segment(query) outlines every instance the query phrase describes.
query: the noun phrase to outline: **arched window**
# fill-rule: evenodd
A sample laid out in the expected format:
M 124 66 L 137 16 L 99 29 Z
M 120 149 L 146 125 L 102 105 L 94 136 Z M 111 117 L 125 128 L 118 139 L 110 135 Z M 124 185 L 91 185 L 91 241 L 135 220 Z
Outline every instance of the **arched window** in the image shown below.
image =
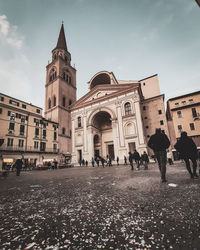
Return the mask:
M 126 136 L 131 135 L 135 134 L 135 128 L 133 123 L 128 123 L 126 126 L 126 127 L 125 131 L 126 129 L 125 134 L 128 135 Z
M 48 109 L 52 108 L 51 107 L 51 99 L 49 97 L 48 104 Z
M 63 126 L 62 130 L 62 134 L 65 135 L 65 128 Z
M 69 100 L 69 105 L 73 104 L 72 103 L 72 100 L 70 98 Z
M 54 94 L 53 101 L 53 106 L 56 106 L 56 96 Z
M 62 106 L 65 107 L 66 105 L 66 100 L 65 96 L 63 96 L 62 101 Z
M 81 117 L 78 117 L 77 121 L 78 119 L 78 127 L 81 127 Z
M 52 81 L 56 78 L 56 70 L 54 68 L 50 71 L 50 75 L 49 80 Z
M 131 113 L 131 105 L 128 101 L 127 104 L 126 102 L 124 106 L 125 110 L 125 115 L 130 115 Z
M 62 77 L 63 75 L 63 79 L 68 83 L 71 84 L 72 80 L 71 82 L 71 77 L 69 72 L 66 68 L 65 71 L 64 70 Z

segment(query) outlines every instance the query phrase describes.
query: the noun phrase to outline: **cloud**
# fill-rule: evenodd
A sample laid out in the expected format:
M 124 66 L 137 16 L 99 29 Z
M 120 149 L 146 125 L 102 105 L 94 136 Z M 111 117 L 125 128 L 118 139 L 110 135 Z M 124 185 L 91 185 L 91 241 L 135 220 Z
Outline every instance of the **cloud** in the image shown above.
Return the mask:
M 18 49 L 20 49 L 22 46 L 24 38 L 18 35 L 17 32 L 17 26 L 11 25 L 8 21 L 6 15 L 0 15 L 0 41 L 6 45 L 6 44 Z

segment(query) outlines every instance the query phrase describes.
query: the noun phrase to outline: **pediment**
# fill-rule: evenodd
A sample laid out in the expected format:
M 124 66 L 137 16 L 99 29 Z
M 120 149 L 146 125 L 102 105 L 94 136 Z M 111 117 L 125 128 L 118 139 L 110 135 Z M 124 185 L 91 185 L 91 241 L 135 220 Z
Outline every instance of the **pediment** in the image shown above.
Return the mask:
M 117 95 L 120 95 L 128 91 L 133 90 L 133 88 L 137 88 L 139 86 L 133 86 L 133 84 L 123 84 L 119 85 L 106 85 L 108 86 L 103 85 L 99 85 L 94 88 L 85 95 L 72 105 L 71 109 L 75 109 L 81 107 L 82 105 L 84 106 L 93 102 L 103 101 L 109 98 L 111 98 Z

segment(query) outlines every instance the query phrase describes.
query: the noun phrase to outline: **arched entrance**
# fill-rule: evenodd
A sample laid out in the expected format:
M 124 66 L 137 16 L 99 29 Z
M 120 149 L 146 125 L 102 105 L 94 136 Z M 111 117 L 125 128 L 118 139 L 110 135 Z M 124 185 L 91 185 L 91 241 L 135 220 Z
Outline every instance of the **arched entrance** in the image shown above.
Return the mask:
M 95 114 L 92 120 L 92 127 L 94 128 L 95 132 L 93 140 L 94 142 L 94 155 L 96 156 L 100 156 L 106 158 L 107 155 L 111 156 L 114 160 L 114 145 L 113 140 L 112 125 L 112 121 L 111 116 L 108 112 L 104 111 L 99 111 L 99 112 Z

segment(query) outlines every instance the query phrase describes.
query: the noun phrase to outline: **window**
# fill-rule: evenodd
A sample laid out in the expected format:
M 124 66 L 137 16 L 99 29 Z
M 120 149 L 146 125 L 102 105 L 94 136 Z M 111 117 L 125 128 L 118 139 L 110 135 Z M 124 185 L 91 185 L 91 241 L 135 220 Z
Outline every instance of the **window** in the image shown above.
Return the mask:
M 53 151 L 57 151 L 57 144 L 53 144 Z
M 51 99 L 49 97 L 48 104 L 48 109 L 52 108 L 51 107 Z
M 191 104 L 194 103 L 193 99 L 189 99 L 189 103 Z
M 192 114 L 193 118 L 197 117 L 197 115 L 196 108 L 192 108 Z
M 46 137 L 46 130 L 47 129 L 43 130 L 43 139 L 47 138 Z
M 159 115 L 162 114 L 162 110 L 158 110 L 158 113 Z
M 54 133 L 54 138 L 55 142 L 57 138 L 57 133 L 55 131 Z
M 181 111 L 177 111 L 177 116 L 178 118 L 182 118 L 182 112 Z
M 130 115 L 131 113 L 131 105 L 128 101 L 127 104 L 126 102 L 124 106 L 125 108 L 125 115 Z
M 179 106 L 179 103 L 175 103 L 175 106 Z
M 78 117 L 78 127 L 81 127 L 81 117 Z
M 40 144 L 40 151 L 45 151 L 46 149 L 46 143 L 42 142 Z
M 68 59 L 67 56 L 65 54 L 65 60 L 67 63 Z
M 66 103 L 66 99 L 63 95 L 62 102 L 62 106 L 65 107 Z
M 164 121 L 162 120 L 160 120 L 160 125 L 164 125 Z
M 25 126 L 24 125 L 20 125 L 20 135 L 24 135 L 24 130 Z
M 0 114 L 2 114 L 2 108 L 0 108 Z
M 69 100 L 69 105 L 73 104 L 72 103 L 72 100 L 70 98 Z
M 146 129 L 150 128 L 148 127 L 150 126 L 146 126 Z
M 11 122 L 9 124 L 9 130 L 14 131 L 14 129 L 15 123 Z
M 145 82 L 144 81 L 143 86 L 145 86 Z
M 9 103 L 15 106 L 19 106 L 19 102 L 17 102 L 13 100 L 12 101 L 10 98 Z
M 70 138 L 72 135 L 72 131 L 70 129 L 70 136 L 69 134 Z
M 181 132 L 182 132 L 182 125 L 178 125 L 178 131 Z
M 34 149 L 38 149 L 38 141 L 34 141 Z
M 24 104 L 22 104 L 22 108 L 26 109 L 26 105 Z
M 24 140 L 19 139 L 18 143 L 18 147 L 23 148 L 24 146 Z
M 143 106 L 143 110 L 146 110 L 146 106 Z
M 50 76 L 49 80 L 52 81 L 56 78 L 56 72 L 54 68 L 50 71 Z
M 144 117 L 144 119 L 147 119 L 147 117 Z
M 36 109 L 36 112 L 39 113 L 40 113 L 40 109 Z
M 65 135 L 65 128 L 62 128 L 62 134 Z
M 186 101 L 182 101 L 182 103 L 181 101 L 182 105 L 186 105 Z
M 12 112 L 10 112 L 10 120 L 13 120 L 14 122 L 16 114 Z
M 195 130 L 194 123 L 190 123 L 190 128 L 191 132 L 193 130 Z
M 35 130 L 35 137 L 38 137 L 39 135 L 39 128 L 36 127 Z
M 53 106 L 56 106 L 56 96 L 54 94 L 53 99 Z
M 7 145 L 9 147 L 13 147 L 13 140 L 15 139 L 11 138 L 8 138 Z
M 4 101 L 4 97 L 1 96 L 0 99 L 0 101 Z

